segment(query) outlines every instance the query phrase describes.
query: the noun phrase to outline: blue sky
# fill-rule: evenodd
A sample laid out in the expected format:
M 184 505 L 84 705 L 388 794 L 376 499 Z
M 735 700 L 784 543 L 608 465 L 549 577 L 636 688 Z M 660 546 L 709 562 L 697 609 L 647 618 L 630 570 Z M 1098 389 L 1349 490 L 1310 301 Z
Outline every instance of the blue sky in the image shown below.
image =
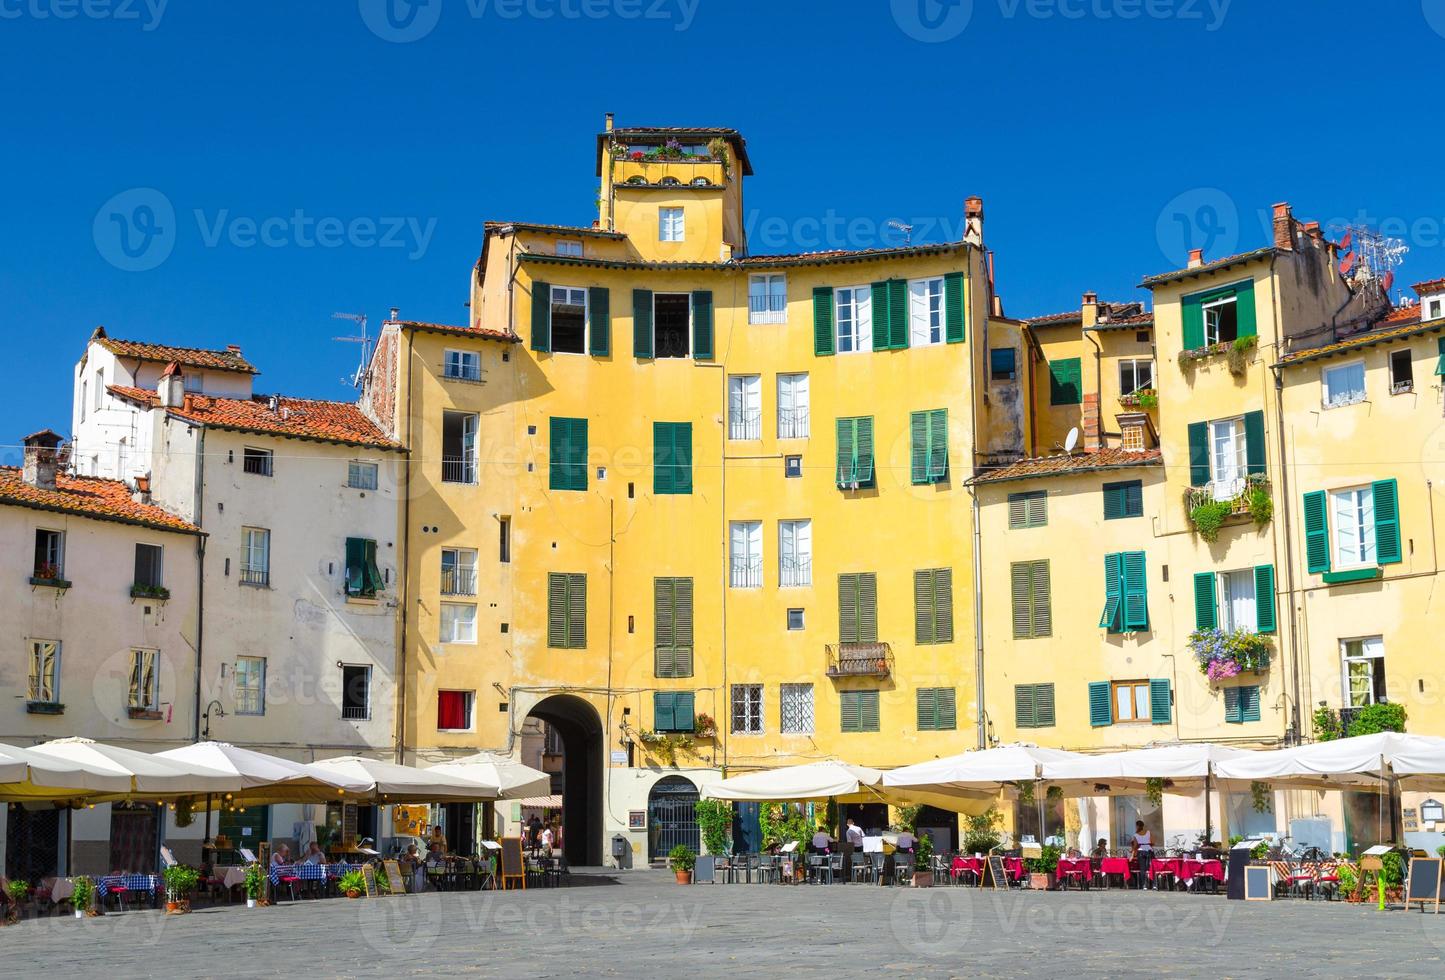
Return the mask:
M 465 323 L 466 282 L 488 218 L 586 224 L 595 216 L 594 135 L 608 110 L 624 125 L 729 125 L 744 131 L 756 170 L 746 196 L 755 252 L 879 244 L 892 217 L 916 225 L 915 242 L 956 235 L 965 196 L 981 194 L 1007 312 L 1022 317 L 1071 307 L 1085 289 L 1129 300 L 1141 276 L 1175 267 L 1190 243 L 1217 255 L 1265 244 L 1268 206 L 1289 199 L 1302 219 L 1380 221 L 1410 244 L 1401 284 L 1445 274 L 1445 183 L 1438 178 L 1444 131 L 1434 123 L 1445 64 L 1445 0 L 1406 0 L 1367 6 L 1345 0 L 958 0 L 836 0 L 830 3 L 723 0 L 376 0 L 226 4 L 179 0 L 0 0 L 0 75 L 4 81 L 4 236 L 0 240 L 0 329 L 15 360 L 0 446 L 44 425 L 68 430 L 71 368 L 96 323 L 117 336 L 214 347 L 237 342 L 262 370 L 261 390 L 345 398 L 357 348 L 331 340 L 351 329 L 333 311 L 365 311 L 376 328 L 391 305 L 410 318 Z

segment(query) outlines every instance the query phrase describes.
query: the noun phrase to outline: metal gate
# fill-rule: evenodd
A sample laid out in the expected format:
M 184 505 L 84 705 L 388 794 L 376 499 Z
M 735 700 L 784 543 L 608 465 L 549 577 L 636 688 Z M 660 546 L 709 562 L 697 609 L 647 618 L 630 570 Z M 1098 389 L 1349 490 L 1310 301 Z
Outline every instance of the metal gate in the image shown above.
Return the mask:
M 685 777 L 669 776 L 655 784 L 649 796 L 649 861 L 665 858 L 673 847 L 681 843 L 696 853 L 700 850 L 700 832 L 696 814 L 696 804 L 699 798 L 697 788 Z

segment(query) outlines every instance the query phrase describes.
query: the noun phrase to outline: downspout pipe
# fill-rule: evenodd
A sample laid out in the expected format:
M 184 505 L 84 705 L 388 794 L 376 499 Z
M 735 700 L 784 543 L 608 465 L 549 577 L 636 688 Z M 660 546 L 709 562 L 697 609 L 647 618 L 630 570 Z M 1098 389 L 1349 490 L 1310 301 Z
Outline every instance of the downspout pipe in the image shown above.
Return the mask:
M 987 722 L 985 708 L 984 649 L 982 626 L 983 618 L 983 589 L 982 584 L 980 507 L 976 488 L 969 486 L 973 527 L 972 540 L 974 599 L 973 608 L 975 647 L 974 653 L 975 693 L 977 708 L 977 722 L 976 743 L 979 750 L 987 749 Z
M 1281 532 L 1284 540 L 1285 573 L 1289 612 L 1289 656 L 1290 662 L 1292 701 L 1285 733 L 1286 745 L 1304 740 L 1300 710 L 1302 701 L 1298 612 L 1296 602 L 1297 585 L 1295 563 L 1293 556 L 1293 522 L 1291 494 L 1287 462 L 1287 441 L 1284 418 L 1282 370 L 1277 360 L 1270 368 L 1274 377 L 1276 452 L 1278 461 Z M 1277 359 L 1281 347 L 1278 332 L 1282 314 L 1278 288 L 1273 289 L 1276 332 L 1275 354 Z M 1271 281 L 1278 283 L 1275 273 L 1279 255 L 1271 257 L 1270 273 Z
M 197 627 L 195 653 L 195 670 L 192 742 L 200 742 L 204 629 L 205 551 L 205 534 L 197 536 Z M 205 458 L 204 446 L 206 431 L 205 427 L 199 427 L 197 455 L 195 497 L 196 501 L 196 524 L 198 528 L 202 526 L 204 518 Z
M 405 409 L 405 426 L 403 468 L 402 545 L 401 605 L 402 609 L 399 647 L 397 651 L 397 707 L 395 763 L 405 765 L 407 700 L 408 690 L 407 679 L 408 667 L 407 648 L 412 604 L 410 590 L 410 516 L 412 493 L 412 433 L 413 357 L 412 342 L 403 328 L 400 332 L 401 346 L 407 361 L 407 393 Z

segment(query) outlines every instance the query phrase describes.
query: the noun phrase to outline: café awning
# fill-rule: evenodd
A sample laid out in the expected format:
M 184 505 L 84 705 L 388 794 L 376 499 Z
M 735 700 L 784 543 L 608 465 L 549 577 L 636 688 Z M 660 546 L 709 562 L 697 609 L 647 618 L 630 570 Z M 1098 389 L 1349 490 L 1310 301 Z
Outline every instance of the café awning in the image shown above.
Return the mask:
M 1142 795 L 1149 779 L 1164 780 L 1163 792 L 1179 795 L 1193 795 L 1203 790 L 1206 779 L 1218 764 L 1251 754 L 1244 750 L 1206 743 L 1187 743 L 1090 755 L 1079 754 L 1069 759 L 1043 763 L 1041 772 L 1043 780 L 1060 787 L 1066 796 Z
M 364 798 L 373 803 L 384 804 L 461 802 L 477 802 L 495 800 L 500 796 L 500 787 L 493 783 L 482 783 L 435 771 L 354 756 L 323 760 L 307 765 L 306 769 L 323 778 L 338 778 L 369 783 L 370 787 Z
M 956 812 L 975 813 L 985 811 L 992 803 L 992 794 L 960 791 L 940 793 L 912 787 L 891 787 L 885 784 L 885 773 L 881 770 L 834 761 L 824 761 L 793 766 L 762 770 L 730 778 L 701 787 L 700 794 L 703 798 L 737 801 L 779 802 L 835 799 L 841 803 L 885 803 L 893 805 L 925 804 Z
M 29 749 L 0 743 L 0 802 L 35 802 L 84 799 L 98 794 L 129 792 L 132 779 L 127 775 L 84 765 L 80 763 L 38 754 Z
M 1216 766 L 1216 776 L 1221 780 L 1259 782 L 1294 788 L 1336 789 L 1354 787 L 1373 789 L 1392 776 L 1398 776 L 1404 788 L 1427 790 L 1445 788 L 1445 739 L 1401 733 L 1384 732 L 1348 738 L 1318 742 L 1275 750 L 1244 753 Z
M 499 787 L 501 800 L 514 800 L 551 795 L 551 775 L 529 767 L 506 756 L 483 752 L 431 767 L 426 771 L 444 774 Z
M 108 795 L 145 799 L 232 792 L 242 788 L 234 775 L 207 767 L 168 759 L 152 754 L 96 742 L 87 738 L 70 737 L 44 743 L 26 750 L 47 759 L 116 777 L 128 785 Z
M 1064 762 L 1080 758 L 1076 753 L 1019 744 L 969 752 L 903 767 L 885 773 L 883 779 L 886 785 L 897 789 L 949 794 L 971 794 L 1000 791 L 1010 784 L 1035 781 L 1040 777 L 1040 769 L 1047 764 Z
M 202 742 L 155 754 L 157 758 L 168 759 L 184 765 L 204 767 L 228 773 L 237 779 L 239 788 L 228 792 L 233 802 L 254 805 L 277 803 L 310 803 L 352 800 L 368 797 L 373 785 L 372 781 L 352 778 L 341 774 L 323 774 L 307 768 L 304 764 L 220 742 Z

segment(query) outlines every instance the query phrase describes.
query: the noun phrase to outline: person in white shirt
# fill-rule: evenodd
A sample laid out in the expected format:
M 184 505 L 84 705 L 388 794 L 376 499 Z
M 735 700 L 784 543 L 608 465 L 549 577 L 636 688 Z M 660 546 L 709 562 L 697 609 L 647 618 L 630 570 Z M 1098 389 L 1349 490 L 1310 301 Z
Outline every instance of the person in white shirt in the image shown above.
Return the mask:
M 826 853 L 833 842 L 833 837 L 825 830 L 820 827 L 813 836 L 811 844 L 813 850 L 817 853 Z
M 540 840 L 542 850 L 545 854 L 550 855 L 553 845 L 554 835 L 551 825 L 544 827 L 541 833 Z
M 323 865 L 327 863 L 326 858 L 320 847 L 318 842 L 312 841 L 309 846 L 308 851 L 302 863 L 308 865 Z
M 276 867 L 290 865 L 291 861 L 289 846 L 283 843 L 273 852 L 271 860 L 271 866 Z
M 1132 850 L 1137 861 L 1139 888 L 1144 887 L 1153 857 L 1152 836 L 1141 819 L 1136 824 L 1136 831 L 1132 839 Z
M 857 850 L 861 850 L 863 842 L 864 833 L 861 827 L 856 824 L 852 818 L 848 818 L 845 833 L 846 840 Z
M 896 846 L 896 850 L 901 851 L 912 852 L 915 848 L 917 839 L 910 831 L 903 831 L 898 836 Z

